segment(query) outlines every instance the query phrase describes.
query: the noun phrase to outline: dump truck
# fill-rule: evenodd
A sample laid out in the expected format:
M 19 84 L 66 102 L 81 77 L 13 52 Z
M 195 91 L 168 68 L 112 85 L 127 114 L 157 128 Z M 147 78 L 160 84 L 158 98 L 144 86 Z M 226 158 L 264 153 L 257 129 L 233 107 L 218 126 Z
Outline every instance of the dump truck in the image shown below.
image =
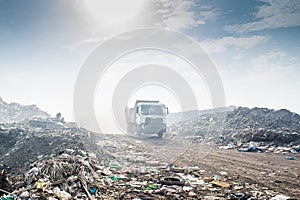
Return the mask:
M 137 100 L 133 108 L 130 108 L 126 107 L 125 112 L 127 127 L 127 132 L 130 133 L 134 133 L 138 135 L 139 136 L 142 134 L 157 134 L 162 139 L 163 135 L 166 131 L 167 126 L 166 125 L 166 118 L 169 113 L 168 109 L 164 104 L 159 102 L 160 101 L 141 100 Z

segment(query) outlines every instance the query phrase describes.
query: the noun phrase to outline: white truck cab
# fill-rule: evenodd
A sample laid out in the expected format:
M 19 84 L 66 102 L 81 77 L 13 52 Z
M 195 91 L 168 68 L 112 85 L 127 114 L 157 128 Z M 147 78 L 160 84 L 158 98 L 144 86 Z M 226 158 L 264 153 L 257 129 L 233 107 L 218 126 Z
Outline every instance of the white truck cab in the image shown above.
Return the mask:
M 143 133 L 146 134 L 157 134 L 161 138 L 166 131 L 166 117 L 169 113 L 168 109 L 164 104 L 157 101 L 141 100 L 137 100 L 135 104 L 134 108 L 126 108 L 125 112 L 127 124 L 127 131 L 131 133 L 136 133 L 139 135 Z

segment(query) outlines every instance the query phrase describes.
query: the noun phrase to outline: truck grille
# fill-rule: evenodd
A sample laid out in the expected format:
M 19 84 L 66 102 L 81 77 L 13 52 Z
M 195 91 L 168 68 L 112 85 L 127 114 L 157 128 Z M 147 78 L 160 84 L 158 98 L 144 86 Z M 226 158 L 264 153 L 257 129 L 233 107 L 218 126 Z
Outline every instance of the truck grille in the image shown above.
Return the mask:
M 150 125 L 154 124 L 152 125 L 157 124 L 162 124 L 163 123 L 163 119 L 161 118 L 151 119 L 153 118 L 146 118 L 145 121 L 145 125 L 147 125 L 152 124 Z

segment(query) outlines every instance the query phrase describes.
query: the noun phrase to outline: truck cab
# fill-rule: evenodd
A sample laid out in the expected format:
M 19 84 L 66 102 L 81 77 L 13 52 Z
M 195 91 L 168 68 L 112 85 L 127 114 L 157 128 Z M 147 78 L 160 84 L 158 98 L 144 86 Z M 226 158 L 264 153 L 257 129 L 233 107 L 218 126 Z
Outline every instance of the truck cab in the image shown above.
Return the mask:
M 169 112 L 167 107 L 162 103 L 158 101 L 138 100 L 135 104 L 134 108 L 127 108 L 126 111 L 127 131 L 132 133 L 133 132 L 139 135 L 144 134 L 157 134 L 159 138 L 163 136 L 163 135 L 166 131 L 167 126 L 166 125 L 166 116 L 167 116 Z

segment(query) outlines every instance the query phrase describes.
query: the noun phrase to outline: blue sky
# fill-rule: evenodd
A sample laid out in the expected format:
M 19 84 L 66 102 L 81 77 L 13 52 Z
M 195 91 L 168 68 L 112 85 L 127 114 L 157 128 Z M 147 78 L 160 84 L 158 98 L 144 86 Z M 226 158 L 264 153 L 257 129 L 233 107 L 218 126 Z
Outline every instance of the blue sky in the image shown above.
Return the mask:
M 104 39 L 116 34 L 136 28 L 153 26 L 173 29 L 182 32 L 196 40 L 208 54 L 214 62 L 223 81 L 228 105 L 239 105 L 253 107 L 287 108 L 300 114 L 300 77 L 300 1 L 296 0 L 214 0 L 210 1 L 198 0 L 181 1 L 169 0 L 132 0 L 124 1 L 112 0 L 108 1 L 50 0 L 43 1 L 35 0 L 0 0 L 0 82 L 1 86 L 0 95 L 4 100 L 19 102 L 25 104 L 35 104 L 52 114 L 61 111 L 68 120 L 73 120 L 73 90 L 79 70 L 88 56 Z

